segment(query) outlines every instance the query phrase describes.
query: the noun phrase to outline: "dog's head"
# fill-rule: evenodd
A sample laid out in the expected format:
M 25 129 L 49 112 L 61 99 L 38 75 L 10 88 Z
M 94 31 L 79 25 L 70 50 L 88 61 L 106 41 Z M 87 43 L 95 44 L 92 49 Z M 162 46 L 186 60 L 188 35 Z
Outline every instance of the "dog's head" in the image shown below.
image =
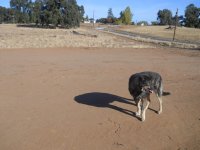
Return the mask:
M 141 93 L 136 97 L 135 98 L 136 101 L 138 101 L 142 99 L 147 98 L 149 96 L 151 96 L 149 95 L 153 93 L 153 90 L 149 87 L 151 86 L 145 86 L 141 88 Z
M 139 77 L 139 85 L 141 92 L 144 91 L 151 93 L 153 93 L 154 86 L 153 88 L 152 85 L 152 80 L 150 76 L 143 75 Z
M 150 86 L 151 85 L 150 80 L 151 82 L 151 78 L 148 76 L 143 75 L 139 77 L 139 81 L 140 87 Z
M 141 92 L 145 92 L 149 94 L 153 93 L 153 91 L 150 86 L 144 86 L 141 88 Z

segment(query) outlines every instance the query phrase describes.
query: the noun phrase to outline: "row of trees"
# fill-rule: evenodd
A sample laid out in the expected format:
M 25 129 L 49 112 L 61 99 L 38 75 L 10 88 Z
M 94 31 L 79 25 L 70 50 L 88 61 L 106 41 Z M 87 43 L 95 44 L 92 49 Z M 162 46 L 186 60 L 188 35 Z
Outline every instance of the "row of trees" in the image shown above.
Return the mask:
M 193 4 L 191 4 L 187 6 L 185 10 L 185 16 L 173 16 L 171 11 L 167 9 L 159 10 L 157 14 L 158 17 L 157 18 L 158 22 L 154 22 L 154 24 L 165 25 L 172 25 L 176 23 L 179 25 L 183 26 L 196 28 L 200 28 L 200 8 L 197 7 Z
M 183 16 L 173 16 L 171 11 L 168 9 L 159 10 L 157 14 L 157 21 L 153 21 L 152 24 L 153 25 L 168 25 L 170 26 L 175 24 L 188 27 L 200 28 L 200 8 L 197 7 L 193 4 L 191 4 L 187 6 L 185 10 L 185 15 Z M 125 10 L 120 12 L 120 17 L 118 18 L 114 17 L 114 16 L 112 12 L 112 8 L 109 8 L 107 18 L 101 18 L 97 20 L 97 22 L 104 23 L 124 24 L 133 24 L 135 23 L 131 21 L 133 15 L 130 9 L 130 7 L 127 7 Z M 148 25 L 148 22 L 146 21 L 141 21 L 136 24 L 140 25 L 141 24 Z
M 46 26 L 44 27 L 54 26 L 52 27 L 60 26 L 69 28 L 74 27 L 78 27 L 83 19 L 84 13 L 84 7 L 82 6 L 78 6 L 76 0 L 35 0 L 35 3 L 31 0 L 10 0 L 10 4 L 11 8 L 8 8 L 0 7 L 0 22 L 15 23 L 36 23 L 37 26 Z
M 97 20 L 97 22 L 104 23 L 108 23 L 121 24 L 125 24 L 127 25 L 132 24 L 132 19 L 133 15 L 131 11 L 130 7 L 126 7 L 125 10 L 121 11 L 120 13 L 120 17 L 118 18 L 114 17 L 112 10 L 112 8 L 109 8 L 108 10 L 108 14 L 107 18 L 101 18 Z
M 9 23 L 13 23 L 14 21 L 14 17 L 13 19 L 14 15 L 14 10 L 9 8 L 10 9 L 8 9 L 4 7 L 0 6 L 0 23 L 4 22 Z
M 85 11 L 83 6 L 78 6 L 76 0 L 35 0 L 34 2 L 31 0 L 10 0 L 10 4 L 11 8 L 0 7 L 0 23 L 4 22 L 9 23 L 36 23 L 37 26 L 44 26 L 49 27 L 50 25 L 54 27 L 59 26 L 70 28 L 73 27 L 77 27 L 81 24 L 79 23 L 84 20 L 84 15 Z M 159 10 L 157 14 L 157 21 L 152 22 L 153 25 L 173 25 L 176 23 L 183 26 L 190 27 L 200 28 L 200 9 L 193 4 L 191 4 L 186 7 L 184 16 L 173 16 L 171 11 L 168 9 Z M 96 21 L 102 23 L 126 24 L 134 24 L 132 21 L 133 14 L 131 11 L 130 7 L 126 7 L 125 10 L 121 11 L 119 19 L 113 15 L 112 8 L 109 8 L 107 18 L 101 18 Z M 145 21 L 142 21 L 137 24 L 149 24 Z

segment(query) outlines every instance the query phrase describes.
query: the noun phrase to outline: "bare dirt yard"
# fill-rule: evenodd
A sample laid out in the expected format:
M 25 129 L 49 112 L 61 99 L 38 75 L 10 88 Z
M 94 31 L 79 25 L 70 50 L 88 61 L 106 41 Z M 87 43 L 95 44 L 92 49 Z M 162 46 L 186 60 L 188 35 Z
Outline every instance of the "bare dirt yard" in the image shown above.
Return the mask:
M 138 49 L 126 48 L 122 49 L 110 48 L 51 48 L 47 49 L 1 49 L 0 52 L 0 141 L 0 150 L 64 150 L 68 149 L 73 150 L 138 150 L 196 150 L 200 149 L 200 103 L 199 99 L 200 95 L 199 88 L 200 90 L 200 55 L 199 51 L 192 51 L 172 49 Z M 154 95 L 150 107 L 147 111 L 146 121 L 142 122 L 133 116 L 136 109 L 135 103 L 132 101 L 128 91 L 128 79 L 132 73 L 148 70 L 159 72 L 162 76 L 164 80 L 165 91 L 171 92 L 170 96 L 163 97 L 163 113 L 160 115 L 154 112 L 158 109 L 158 104 Z
M 67 30 L 62 29 L 60 30 L 42 29 L 17 27 L 13 25 L 0 25 L 0 150 L 119 150 L 200 150 L 200 103 L 199 99 L 200 95 L 200 51 L 164 48 L 153 45 L 138 42 L 128 39 L 107 34 L 84 28 Z M 163 112 L 160 116 L 156 112 L 158 109 L 158 103 L 154 95 L 151 96 L 152 102 L 147 112 L 145 122 L 141 122 L 135 115 L 136 107 L 128 91 L 128 79 L 134 73 L 143 71 L 154 71 L 160 73 L 164 79 L 164 90 L 172 94 L 163 98 Z M 86 35 L 76 35 L 73 31 Z

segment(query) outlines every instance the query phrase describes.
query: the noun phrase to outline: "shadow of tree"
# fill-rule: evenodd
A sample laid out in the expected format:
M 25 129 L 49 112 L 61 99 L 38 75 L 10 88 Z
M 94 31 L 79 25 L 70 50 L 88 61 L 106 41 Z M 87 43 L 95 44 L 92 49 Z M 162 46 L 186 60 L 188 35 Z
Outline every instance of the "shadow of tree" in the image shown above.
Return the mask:
M 112 103 L 115 101 L 122 103 L 124 103 L 133 105 L 137 106 L 136 105 L 133 100 L 125 98 L 115 95 L 107 93 L 93 92 L 91 93 L 87 93 L 74 97 L 74 100 L 78 103 L 79 103 L 96 107 L 105 107 L 116 110 L 120 112 L 124 113 L 128 115 L 136 117 L 138 119 L 139 119 L 135 114 L 134 112 L 117 106 L 113 105 Z

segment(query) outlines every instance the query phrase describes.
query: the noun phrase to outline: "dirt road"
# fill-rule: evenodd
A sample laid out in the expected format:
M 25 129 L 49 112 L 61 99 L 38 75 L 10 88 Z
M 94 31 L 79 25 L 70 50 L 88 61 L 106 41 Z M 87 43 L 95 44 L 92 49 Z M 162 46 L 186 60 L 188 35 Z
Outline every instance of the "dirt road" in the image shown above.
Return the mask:
M 0 150 L 118 150 L 179 150 L 195 150 L 200 149 L 200 91 L 200 52 L 170 49 L 130 49 L 78 48 L 69 48 L 55 49 L 20 49 L 0 50 Z M 142 122 L 133 116 L 136 109 L 134 102 L 129 100 L 131 97 L 128 92 L 128 79 L 132 73 L 148 70 L 159 72 L 162 76 L 164 80 L 164 90 L 173 94 L 163 98 L 163 112 L 160 116 L 154 111 L 158 109 L 158 104 L 154 95 L 150 107 L 147 111 L 145 122 Z

